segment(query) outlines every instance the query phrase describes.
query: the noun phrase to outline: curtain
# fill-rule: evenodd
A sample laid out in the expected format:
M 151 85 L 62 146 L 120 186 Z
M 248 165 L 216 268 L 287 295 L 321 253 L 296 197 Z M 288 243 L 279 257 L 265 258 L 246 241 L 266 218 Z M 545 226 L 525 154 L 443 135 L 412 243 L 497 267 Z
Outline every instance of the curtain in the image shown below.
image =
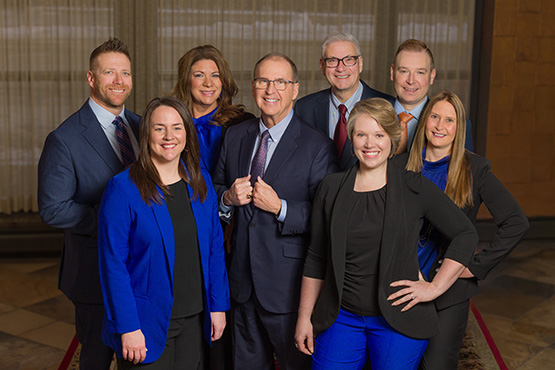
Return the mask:
M 240 90 L 235 102 L 258 114 L 251 95 L 250 84 L 254 63 L 267 52 L 276 51 L 289 55 L 298 66 L 300 79 L 300 96 L 329 87 L 319 69 L 322 42 L 328 33 L 336 30 L 349 32 L 359 39 L 364 60 L 362 79 L 378 90 L 394 94 L 392 83 L 389 79 L 389 68 L 397 46 L 408 37 L 424 40 L 434 53 L 437 76 L 432 92 L 446 88 L 459 94 L 467 107 L 470 92 L 471 60 L 475 2 L 463 0 L 301 0 L 157 0 L 0 0 L 1 11 L 0 16 L 0 213 L 23 211 L 37 211 L 37 164 L 46 136 L 85 102 L 90 92 L 86 79 L 90 52 L 110 36 L 117 36 L 129 45 L 132 55 L 134 90 L 125 106 L 140 114 L 151 98 L 168 93 L 173 88 L 177 75 L 177 61 L 189 48 L 210 43 L 222 51 L 229 63 Z

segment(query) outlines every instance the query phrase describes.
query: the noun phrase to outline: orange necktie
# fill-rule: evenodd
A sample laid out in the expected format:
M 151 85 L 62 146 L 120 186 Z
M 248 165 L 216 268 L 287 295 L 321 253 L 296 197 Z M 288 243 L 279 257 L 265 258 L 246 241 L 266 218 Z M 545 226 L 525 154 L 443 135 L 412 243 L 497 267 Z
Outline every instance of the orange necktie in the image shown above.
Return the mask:
M 405 112 L 401 112 L 398 116 L 400 122 L 401 130 L 401 136 L 400 140 L 399 145 L 395 154 L 398 154 L 403 153 L 407 151 L 407 147 L 408 131 L 407 126 L 408 122 L 414 117 L 409 113 Z

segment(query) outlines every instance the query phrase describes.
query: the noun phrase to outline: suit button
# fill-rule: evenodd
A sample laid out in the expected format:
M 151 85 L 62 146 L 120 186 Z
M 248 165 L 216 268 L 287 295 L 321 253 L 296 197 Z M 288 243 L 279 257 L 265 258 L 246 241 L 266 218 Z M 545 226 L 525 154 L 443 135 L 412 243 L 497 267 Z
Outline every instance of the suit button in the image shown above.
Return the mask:
M 250 225 L 250 227 L 255 227 L 256 225 L 255 221 L 254 223 L 253 221 Z

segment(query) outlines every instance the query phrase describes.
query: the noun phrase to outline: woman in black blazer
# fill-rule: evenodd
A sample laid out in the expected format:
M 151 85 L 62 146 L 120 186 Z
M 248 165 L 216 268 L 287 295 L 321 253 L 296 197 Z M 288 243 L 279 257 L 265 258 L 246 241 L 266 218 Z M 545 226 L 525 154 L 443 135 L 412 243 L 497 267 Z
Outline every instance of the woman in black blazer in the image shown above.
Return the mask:
M 409 170 L 421 172 L 449 196 L 463 211 L 471 222 L 475 222 L 480 205 L 484 203 L 490 212 L 497 227 L 496 233 L 492 239 L 480 252 L 475 255 L 452 287 L 435 301 L 440 325 L 440 334 L 432 337 L 421 362 L 421 369 L 430 370 L 456 370 L 458 366 L 458 358 L 467 322 L 469 307 L 469 298 L 478 292 L 477 281 L 484 279 L 493 268 L 516 246 L 527 230 L 529 225 L 526 216 L 516 201 L 491 171 L 491 165 L 488 160 L 464 149 L 466 122 L 464 107 L 457 95 L 447 91 L 442 91 L 432 98 L 420 118 L 421 123 L 415 135 L 410 155 L 406 154 L 394 159 Z M 418 249 L 420 268 L 424 275 L 433 278 L 444 260 L 447 240 L 428 224 L 422 230 Z
M 372 370 L 389 369 L 416 369 L 427 344 L 427 340 L 440 330 L 432 301 L 449 288 L 470 261 L 478 239 L 474 227 L 459 209 L 434 185 L 421 175 L 404 170 L 388 160 L 395 151 L 400 137 L 400 129 L 396 114 L 390 103 L 382 99 L 375 98 L 359 102 L 350 114 L 347 131 L 359 163 L 346 172 L 329 175 L 322 181 L 313 203 L 311 241 L 305 264 L 295 341 L 299 349 L 306 354 L 313 354 L 313 369 L 325 369 L 362 368 L 369 354 Z M 424 218 L 429 219 L 450 241 L 442 266 L 431 283 L 419 278 L 417 249 L 419 232 Z M 313 333 L 317 335 L 314 346 Z

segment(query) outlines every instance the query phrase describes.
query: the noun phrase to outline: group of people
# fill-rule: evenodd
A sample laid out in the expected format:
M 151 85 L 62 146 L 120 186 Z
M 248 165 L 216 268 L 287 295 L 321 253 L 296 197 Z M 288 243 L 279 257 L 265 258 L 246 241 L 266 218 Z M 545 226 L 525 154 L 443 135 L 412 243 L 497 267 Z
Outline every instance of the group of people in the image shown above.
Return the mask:
M 299 98 L 298 72 L 294 62 L 281 52 L 264 55 L 253 68 L 252 95 L 260 113 L 259 119 L 232 101 L 238 90 L 222 52 L 209 44 L 191 49 L 179 59 L 177 83 L 169 95 L 150 100 L 141 118 L 123 106 L 132 89 L 131 59 L 126 44 L 113 37 L 92 51 L 87 77 L 91 95 L 82 107 L 47 137 L 39 164 L 39 211 L 45 223 L 65 229 L 59 287 L 74 304 L 77 337 L 81 344 L 80 369 L 108 369 L 115 350 L 119 369 L 274 369 L 276 362 L 281 370 L 328 369 L 455 369 L 468 315 L 469 298 L 477 292 L 477 283 L 518 244 L 529 224 L 519 205 L 492 173 L 489 161 L 473 153 L 470 125 L 459 97 L 445 90 L 430 99 L 427 94 L 436 76 L 432 52 L 419 40 L 410 39 L 400 44 L 389 71 L 397 97 L 374 90 L 359 78 L 364 65 L 357 39 L 348 33 L 336 32 L 323 41 L 320 68 L 331 88 Z M 497 226 L 497 233 L 481 251 L 477 251 L 478 236 L 473 225 L 481 203 L 487 206 Z

